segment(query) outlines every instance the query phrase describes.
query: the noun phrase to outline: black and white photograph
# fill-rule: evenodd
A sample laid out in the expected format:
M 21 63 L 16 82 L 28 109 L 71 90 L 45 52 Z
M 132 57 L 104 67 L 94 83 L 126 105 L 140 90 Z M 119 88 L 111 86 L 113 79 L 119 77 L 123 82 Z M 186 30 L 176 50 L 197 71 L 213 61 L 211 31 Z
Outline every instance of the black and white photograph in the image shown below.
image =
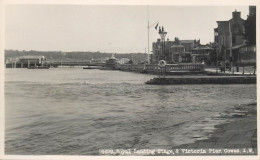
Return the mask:
M 256 21 L 258 2 L 237 4 L 221 5 L 200 4 L 192 5 L 148 3 L 111 4 L 31 3 L 9 3 L 5 1 L 3 8 L 4 38 L 2 58 L 3 70 L 3 110 L 4 156 L 63 156 L 108 156 L 112 158 L 116 156 L 170 156 L 178 158 L 184 156 L 195 157 L 216 156 L 222 157 L 229 156 L 249 156 L 253 160 L 258 158 L 257 119 L 257 26 Z

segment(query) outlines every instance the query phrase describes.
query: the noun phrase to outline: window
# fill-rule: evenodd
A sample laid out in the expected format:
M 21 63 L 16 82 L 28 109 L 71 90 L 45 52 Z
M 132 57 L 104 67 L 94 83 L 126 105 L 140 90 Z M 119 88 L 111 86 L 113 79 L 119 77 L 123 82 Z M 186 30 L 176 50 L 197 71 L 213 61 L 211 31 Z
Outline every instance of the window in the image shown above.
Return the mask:
M 236 43 L 236 37 L 234 35 L 232 38 L 232 44 Z

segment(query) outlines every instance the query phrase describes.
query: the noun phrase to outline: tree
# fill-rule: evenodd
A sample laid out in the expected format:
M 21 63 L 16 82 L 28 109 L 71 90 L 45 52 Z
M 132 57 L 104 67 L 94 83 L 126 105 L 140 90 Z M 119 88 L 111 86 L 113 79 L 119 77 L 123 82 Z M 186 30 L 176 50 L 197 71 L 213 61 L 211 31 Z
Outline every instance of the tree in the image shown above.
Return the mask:
M 247 42 L 251 45 L 256 45 L 256 14 L 248 16 L 247 20 L 245 22 L 245 38 L 249 41 Z

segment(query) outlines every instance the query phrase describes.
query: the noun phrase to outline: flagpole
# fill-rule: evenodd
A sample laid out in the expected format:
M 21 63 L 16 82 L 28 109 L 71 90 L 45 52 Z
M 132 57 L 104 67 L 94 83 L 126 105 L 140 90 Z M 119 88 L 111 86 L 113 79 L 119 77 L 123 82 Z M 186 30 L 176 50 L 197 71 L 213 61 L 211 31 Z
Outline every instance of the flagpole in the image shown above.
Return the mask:
M 148 27 L 148 50 L 147 54 L 148 60 L 147 59 L 148 63 L 149 64 L 150 64 L 150 60 L 149 55 L 150 51 L 149 46 L 150 41 L 149 43 L 149 35 L 150 33 L 149 28 L 150 30 L 149 23 L 149 4 L 147 7 L 147 14 L 148 24 L 147 29 Z
M 147 25 L 148 33 L 148 54 L 147 52 L 148 58 L 148 64 L 150 64 L 150 46 L 149 48 L 150 44 L 150 37 L 149 39 L 150 35 L 149 37 L 150 33 L 150 27 L 154 26 L 156 23 L 158 25 L 159 22 L 157 21 L 151 25 L 149 23 L 149 4 L 147 7 L 147 12 L 148 26 Z
M 148 64 L 150 64 L 150 60 L 149 55 L 150 52 L 149 47 L 149 33 L 150 35 L 149 27 L 150 29 L 149 24 L 149 14 L 148 16 L 148 53 L 147 51 L 148 57 Z M 148 12 L 149 12 L 149 11 L 148 10 Z

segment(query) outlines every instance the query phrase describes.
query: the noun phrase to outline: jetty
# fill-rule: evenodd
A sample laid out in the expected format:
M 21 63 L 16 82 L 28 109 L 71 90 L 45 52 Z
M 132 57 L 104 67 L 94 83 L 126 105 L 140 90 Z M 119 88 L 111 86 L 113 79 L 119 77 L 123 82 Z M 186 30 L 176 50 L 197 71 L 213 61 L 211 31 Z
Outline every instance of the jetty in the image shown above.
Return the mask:
M 205 65 L 201 64 L 184 63 L 181 63 L 177 64 L 167 64 L 165 67 L 161 68 L 157 65 L 159 64 L 127 64 L 119 65 L 117 66 L 118 70 L 122 71 L 126 71 L 140 73 L 152 74 L 159 75 L 157 74 L 176 75 L 184 75 L 197 74 L 201 74 L 205 73 Z
M 256 84 L 256 77 L 255 75 L 251 76 L 231 75 L 214 75 L 216 76 L 210 75 L 192 75 L 188 76 L 166 76 L 156 77 L 146 82 L 146 84 L 155 85 L 170 85 L 189 84 Z

